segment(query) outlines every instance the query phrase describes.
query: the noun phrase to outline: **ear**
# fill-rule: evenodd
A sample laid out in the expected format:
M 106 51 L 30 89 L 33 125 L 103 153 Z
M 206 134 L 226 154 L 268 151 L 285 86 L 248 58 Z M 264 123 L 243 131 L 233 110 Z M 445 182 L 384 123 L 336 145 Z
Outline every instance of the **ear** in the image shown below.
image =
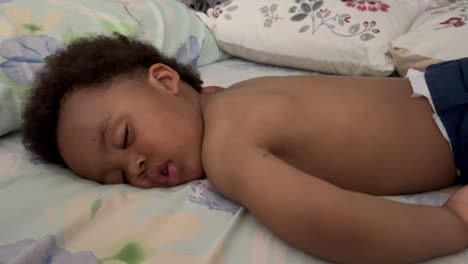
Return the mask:
M 177 72 L 170 67 L 164 64 L 158 63 L 151 66 L 148 71 L 148 80 L 150 84 L 156 87 L 161 87 L 166 91 L 174 95 L 178 95 L 179 91 L 180 76 Z

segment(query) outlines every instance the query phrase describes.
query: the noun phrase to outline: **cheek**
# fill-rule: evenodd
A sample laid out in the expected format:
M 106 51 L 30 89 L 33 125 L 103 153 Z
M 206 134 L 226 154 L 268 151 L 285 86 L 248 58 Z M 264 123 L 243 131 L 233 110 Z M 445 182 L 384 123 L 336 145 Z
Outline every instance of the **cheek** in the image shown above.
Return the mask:
M 202 131 L 202 122 L 195 118 L 191 118 L 189 119 L 181 119 L 174 125 L 173 132 L 174 130 L 173 136 L 179 138 L 179 140 L 183 142 L 183 144 L 187 144 L 192 145 L 201 141 Z
M 106 177 L 104 181 L 106 185 L 107 184 L 121 184 L 122 182 L 122 176 L 121 176 L 117 174 L 113 174 L 113 175 Z
M 198 145 L 202 135 L 202 125 L 201 118 L 197 114 L 182 107 L 174 107 L 173 109 L 154 107 L 154 109 L 138 112 L 141 113 L 134 118 L 137 122 L 136 126 L 138 129 L 139 141 L 141 146 L 146 148 L 150 151 L 156 151 L 161 154 L 170 153 L 188 148 L 194 148 L 194 144 Z
M 166 122 L 162 122 L 161 120 L 147 120 L 147 122 L 142 121 L 141 119 L 141 123 L 137 125 L 138 129 L 135 136 L 135 140 L 136 146 L 139 151 L 140 152 L 150 156 L 157 156 L 170 154 L 171 150 L 177 141 L 177 132 L 178 128 Z

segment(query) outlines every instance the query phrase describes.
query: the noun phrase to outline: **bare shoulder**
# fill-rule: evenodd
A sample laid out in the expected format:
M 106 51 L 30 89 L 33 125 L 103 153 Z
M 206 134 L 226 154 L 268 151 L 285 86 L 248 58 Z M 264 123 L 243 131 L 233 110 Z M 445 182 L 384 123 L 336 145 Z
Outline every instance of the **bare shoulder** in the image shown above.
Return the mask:
M 278 107 L 274 106 L 285 99 L 282 95 L 280 98 L 274 90 L 269 88 L 270 79 L 275 77 L 260 77 L 240 82 L 216 94 L 205 96 L 203 102 L 203 113 L 205 125 L 205 137 L 211 141 L 233 142 L 238 139 L 241 140 L 254 140 L 259 134 L 258 126 L 259 117 L 271 112 Z
M 251 88 L 249 83 L 249 87 L 245 86 L 239 87 L 232 87 L 214 95 L 205 96 L 203 110 L 205 127 L 202 151 L 202 159 L 205 172 L 208 178 L 213 185 L 225 195 L 232 199 L 236 190 L 237 186 L 241 186 L 243 173 L 239 168 L 246 167 L 244 163 L 250 160 L 265 148 L 265 142 L 267 135 L 264 129 L 260 129 L 262 125 L 260 121 L 258 123 L 260 112 L 267 110 L 266 104 L 259 108 L 259 101 L 264 101 L 265 93 L 257 90 L 260 87 L 253 85 Z
M 259 77 L 240 82 L 216 94 L 205 96 L 203 100 L 203 113 L 205 125 L 205 143 L 214 142 L 215 145 L 220 144 L 224 145 L 228 144 L 241 145 L 245 143 L 254 144 L 264 144 L 268 141 L 269 135 L 267 127 L 270 122 L 274 119 L 279 119 L 284 111 L 292 101 L 287 97 L 295 93 L 290 93 L 286 88 L 279 89 L 273 84 L 284 79 L 286 77 Z

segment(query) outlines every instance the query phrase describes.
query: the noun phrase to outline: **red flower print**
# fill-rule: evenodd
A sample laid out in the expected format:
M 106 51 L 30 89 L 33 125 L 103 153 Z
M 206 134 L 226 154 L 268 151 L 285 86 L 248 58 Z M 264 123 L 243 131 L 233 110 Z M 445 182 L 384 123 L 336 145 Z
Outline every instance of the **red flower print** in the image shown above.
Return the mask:
M 346 5 L 350 7 L 355 8 L 362 12 L 367 11 L 376 12 L 380 10 L 380 11 L 387 12 L 390 7 L 388 4 L 383 3 L 383 1 L 363 0 L 348 0 L 350 1 L 346 1 Z
M 465 25 L 465 23 L 463 19 L 459 17 L 453 17 L 445 21 L 440 23 L 442 25 L 451 25 L 455 27 L 459 27 Z

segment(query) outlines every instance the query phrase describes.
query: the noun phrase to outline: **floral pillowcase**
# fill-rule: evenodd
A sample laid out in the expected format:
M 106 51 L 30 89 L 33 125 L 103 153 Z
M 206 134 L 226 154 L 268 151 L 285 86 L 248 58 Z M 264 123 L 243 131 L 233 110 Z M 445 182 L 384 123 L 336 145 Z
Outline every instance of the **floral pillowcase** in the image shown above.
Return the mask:
M 468 57 L 468 0 L 455 0 L 448 4 L 438 8 L 429 10 L 419 15 L 413 25 L 408 32 L 392 42 L 392 46 L 390 52 L 394 59 L 395 65 L 399 73 L 404 77 L 410 67 L 411 68 L 423 71 L 428 66 L 432 64 L 444 61 Z
M 83 0 L 79 1 L 71 0 L 0 0 L 0 136 L 18 128 L 21 122 L 20 115 L 21 101 L 26 92 L 30 89 L 35 74 L 44 64 L 47 57 L 73 40 L 80 37 L 98 34 L 111 34 L 115 32 L 129 36 L 133 36 L 146 41 L 154 45 L 163 53 L 177 58 L 179 62 L 196 66 L 210 63 L 222 58 L 223 54 L 203 22 L 199 20 L 194 11 L 177 1 L 171 0 L 140 0 L 136 1 L 122 0 Z
M 402 0 L 383 0 L 379 1 L 361 0 L 290 0 L 286 1 L 276 0 L 229 0 L 208 11 L 207 16 L 199 15 L 211 29 L 221 47 L 230 54 L 259 62 L 299 68 L 327 73 L 351 75 L 366 75 L 383 76 L 391 74 L 395 70 L 391 58 L 385 54 L 391 41 L 407 31 L 418 14 L 426 8 L 439 5 L 433 0 L 410 1 Z

